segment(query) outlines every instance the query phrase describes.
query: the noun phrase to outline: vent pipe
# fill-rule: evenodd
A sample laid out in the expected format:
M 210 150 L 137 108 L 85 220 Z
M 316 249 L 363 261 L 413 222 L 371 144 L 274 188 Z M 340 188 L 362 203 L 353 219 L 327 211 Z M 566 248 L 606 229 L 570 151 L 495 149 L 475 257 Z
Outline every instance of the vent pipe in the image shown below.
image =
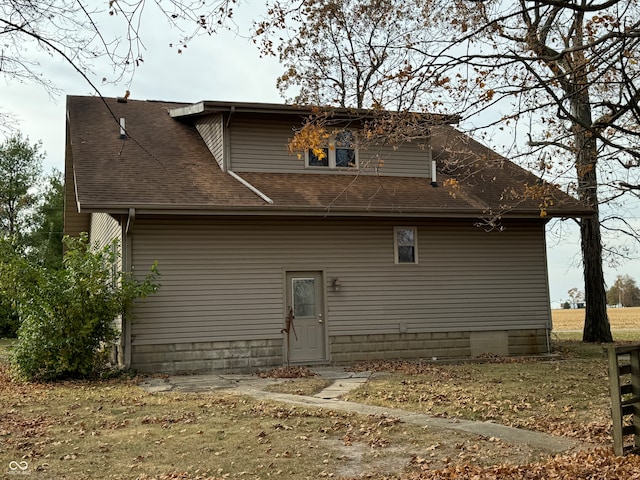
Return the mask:
M 434 160 L 432 160 L 431 165 L 431 186 L 433 187 L 437 187 L 436 166 L 436 161 Z
M 120 118 L 119 122 L 120 126 L 120 133 L 119 138 L 122 139 L 126 139 L 125 119 L 126 118 Z

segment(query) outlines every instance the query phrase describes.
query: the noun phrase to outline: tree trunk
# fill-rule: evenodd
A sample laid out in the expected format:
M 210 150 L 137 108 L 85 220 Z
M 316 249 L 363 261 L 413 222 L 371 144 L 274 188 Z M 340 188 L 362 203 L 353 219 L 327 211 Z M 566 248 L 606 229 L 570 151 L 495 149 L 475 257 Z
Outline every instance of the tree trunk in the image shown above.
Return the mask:
M 569 100 L 572 119 L 572 131 L 575 144 L 576 168 L 579 199 L 595 210 L 593 215 L 580 220 L 581 244 L 585 290 L 585 324 L 583 332 L 583 342 L 613 342 L 608 318 L 605 285 L 602 263 L 602 245 L 600 228 L 597 168 L 598 160 L 598 145 L 594 133 L 590 98 L 589 63 L 585 57 L 584 20 L 584 12 L 575 11 L 573 25 L 575 32 L 572 41 L 576 50 L 565 60 L 561 60 L 570 74 L 570 80 L 563 84 Z
M 591 117 L 590 104 L 588 100 L 588 91 L 585 86 L 573 97 L 572 106 L 572 113 L 578 121 L 574 123 L 573 129 L 576 151 L 576 168 L 578 184 L 578 194 L 580 199 L 595 210 L 594 215 L 582 219 L 580 223 L 581 239 L 581 245 L 585 291 L 585 323 L 583 333 L 583 342 L 604 342 L 608 343 L 613 341 L 607 313 L 607 306 L 604 275 L 602 265 L 602 246 L 600 229 L 597 170 L 598 154 L 597 145 L 594 135 L 583 125 L 591 125 Z
M 608 343 L 613 341 L 606 306 L 606 293 L 604 283 L 604 277 L 602 265 L 602 249 L 599 219 L 597 213 L 590 217 L 582 219 L 580 225 L 585 291 L 585 321 L 583 335 L 583 342 L 604 342 Z
M 606 307 L 607 303 L 604 276 L 602 265 L 602 247 L 599 216 L 598 183 L 596 170 L 598 158 L 597 145 L 594 137 L 589 131 L 578 125 L 574 125 L 574 137 L 576 145 L 576 165 L 578 184 L 578 194 L 580 199 L 595 210 L 594 214 L 580 220 L 581 245 L 585 291 L 585 324 L 583 332 L 583 342 L 613 342 Z M 583 124 L 589 125 L 591 120 L 587 102 L 583 100 L 575 103 L 580 107 L 574 110 L 574 115 L 583 120 Z

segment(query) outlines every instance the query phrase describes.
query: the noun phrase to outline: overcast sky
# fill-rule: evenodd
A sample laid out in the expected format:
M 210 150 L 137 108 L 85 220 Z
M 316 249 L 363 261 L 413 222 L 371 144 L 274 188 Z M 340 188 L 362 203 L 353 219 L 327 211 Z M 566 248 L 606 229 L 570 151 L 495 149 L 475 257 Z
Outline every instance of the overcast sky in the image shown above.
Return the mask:
M 132 99 L 195 102 L 203 100 L 239 101 L 283 103 L 275 86 L 276 77 L 282 72 L 277 60 L 261 58 L 256 47 L 249 40 L 225 31 L 215 36 L 195 39 L 181 55 L 168 47 L 168 35 L 162 24 L 153 27 L 143 30 L 143 39 L 147 47 L 142 66 L 137 70 L 130 90 Z M 65 138 L 65 95 L 91 95 L 95 94 L 85 80 L 70 67 L 57 58 L 41 57 L 43 70 L 62 92 L 52 98 L 40 87 L 29 84 L 7 83 L 5 78 L 0 79 L 2 113 L 13 113 L 19 122 L 18 127 L 33 142 L 41 140 L 46 153 L 45 170 L 63 170 Z M 567 291 L 574 287 L 584 290 L 580 264 L 578 231 L 574 221 L 563 222 L 560 239 L 548 233 L 547 249 L 548 253 L 550 296 L 554 308 L 568 298 Z M 109 70 L 101 71 L 98 65 L 92 79 L 100 88 L 102 94 L 109 97 L 122 96 L 128 88 L 126 84 L 115 85 L 101 84 L 100 79 L 111 74 Z M 628 274 L 639 281 L 640 262 L 633 261 L 617 268 L 605 268 L 606 279 L 611 285 L 617 274 Z M 241 9 L 239 22 L 247 24 L 247 13 Z M 554 232 L 560 231 L 556 225 Z

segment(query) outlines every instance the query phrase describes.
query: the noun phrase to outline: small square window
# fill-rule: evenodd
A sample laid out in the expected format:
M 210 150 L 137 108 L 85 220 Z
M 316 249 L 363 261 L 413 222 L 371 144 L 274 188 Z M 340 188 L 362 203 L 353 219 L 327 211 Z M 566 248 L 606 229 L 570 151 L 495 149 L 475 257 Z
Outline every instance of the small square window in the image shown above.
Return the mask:
M 308 166 L 322 166 L 329 167 L 329 149 L 327 148 L 320 149 L 324 152 L 324 155 L 316 155 L 313 150 L 310 149 L 308 152 Z
M 348 168 L 353 168 L 358 166 L 358 159 L 356 143 L 356 135 L 353 131 L 347 130 L 343 130 L 331 136 L 328 140 L 327 146 L 321 149 L 324 154 L 319 154 L 320 152 L 309 149 L 306 153 L 306 165 L 309 167 Z
M 395 263 L 400 264 L 414 264 L 418 263 L 417 248 L 417 227 L 394 227 L 394 245 Z
M 335 151 L 335 161 L 336 167 L 356 167 L 355 133 L 345 130 L 336 134 L 334 141 Z

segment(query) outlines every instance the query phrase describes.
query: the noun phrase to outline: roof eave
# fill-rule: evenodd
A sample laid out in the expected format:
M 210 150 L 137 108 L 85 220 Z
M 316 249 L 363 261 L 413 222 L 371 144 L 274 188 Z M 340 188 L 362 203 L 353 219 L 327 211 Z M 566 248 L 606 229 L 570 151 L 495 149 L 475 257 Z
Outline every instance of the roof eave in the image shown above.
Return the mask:
M 362 118 L 366 116 L 370 116 L 377 111 L 369 109 L 341 108 L 327 106 L 319 107 L 285 104 L 238 102 L 206 101 L 202 101 L 188 105 L 169 109 L 169 115 L 173 118 L 185 118 L 201 116 L 216 113 L 224 113 L 228 112 L 243 113 L 284 114 L 310 115 L 319 111 L 330 111 L 339 117 L 346 118 Z M 425 116 L 431 116 L 438 119 L 434 124 L 454 124 L 460 122 L 460 117 L 456 115 L 425 114 Z
M 321 216 L 331 215 L 342 216 L 360 216 L 367 217 L 374 216 L 405 217 L 410 216 L 431 218 L 482 218 L 490 215 L 487 210 L 435 208 L 426 209 L 422 208 L 374 207 L 366 209 L 349 206 L 314 207 L 294 206 L 275 206 L 267 205 L 260 207 L 253 205 L 239 206 L 217 205 L 209 205 L 131 204 L 84 204 L 80 211 L 84 213 L 98 213 L 127 214 L 130 208 L 134 208 L 138 214 L 145 215 L 257 215 L 273 216 L 284 215 Z M 542 216 L 540 210 L 521 210 L 502 213 L 500 216 L 506 218 L 532 218 L 548 220 L 552 218 L 580 218 L 590 216 L 592 212 L 581 210 L 548 211 Z

